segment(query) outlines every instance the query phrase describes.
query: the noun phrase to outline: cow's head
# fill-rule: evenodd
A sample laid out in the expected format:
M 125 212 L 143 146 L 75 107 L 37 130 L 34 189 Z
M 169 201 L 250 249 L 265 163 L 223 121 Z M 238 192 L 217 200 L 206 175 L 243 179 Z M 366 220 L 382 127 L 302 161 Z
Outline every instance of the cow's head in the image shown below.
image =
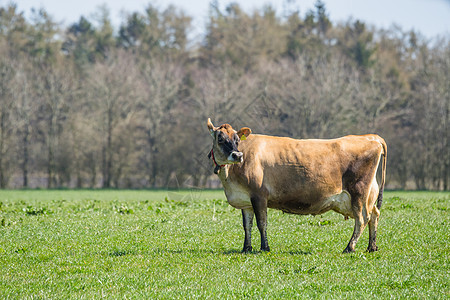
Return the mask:
M 224 124 L 219 127 L 215 127 L 211 121 L 208 117 L 207 126 L 213 139 L 213 147 L 210 153 L 210 158 L 212 158 L 216 166 L 214 172 L 217 174 L 221 167 L 227 164 L 234 164 L 239 163 L 243 161 L 243 153 L 238 150 L 238 145 L 241 140 L 247 138 L 251 133 L 250 128 L 246 127 L 241 128 L 237 133 L 229 124 Z

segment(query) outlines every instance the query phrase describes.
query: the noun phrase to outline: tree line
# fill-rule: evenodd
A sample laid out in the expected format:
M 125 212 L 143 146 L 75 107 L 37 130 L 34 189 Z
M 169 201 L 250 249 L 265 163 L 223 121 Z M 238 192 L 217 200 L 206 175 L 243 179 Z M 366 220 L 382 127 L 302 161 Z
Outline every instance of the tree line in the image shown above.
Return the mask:
M 414 31 L 404 31 L 400 28 L 378 29 L 353 18 L 344 23 L 331 23 L 324 2 L 317 1 L 314 9 L 303 14 L 289 1 L 281 14 L 268 5 L 249 13 L 233 2 L 221 10 L 217 1 L 211 1 L 202 40 L 191 38 L 192 18 L 175 6 L 160 7 L 149 4 L 144 11 L 127 13 L 119 28 L 113 28 L 107 7 L 100 8 L 93 19 L 82 17 L 68 28 L 58 24 L 44 9 L 34 10 L 31 18 L 26 18 L 14 3 L 0 7 L 0 188 L 68 187 L 85 188 L 132 188 L 192 186 L 203 187 L 217 185 L 208 156 L 211 141 L 205 125 L 209 116 L 215 124 L 229 123 L 234 127 L 248 126 L 256 133 L 304 138 L 332 138 L 349 134 L 378 133 L 388 142 L 388 188 L 449 190 L 449 169 L 450 45 L 448 36 L 431 40 Z

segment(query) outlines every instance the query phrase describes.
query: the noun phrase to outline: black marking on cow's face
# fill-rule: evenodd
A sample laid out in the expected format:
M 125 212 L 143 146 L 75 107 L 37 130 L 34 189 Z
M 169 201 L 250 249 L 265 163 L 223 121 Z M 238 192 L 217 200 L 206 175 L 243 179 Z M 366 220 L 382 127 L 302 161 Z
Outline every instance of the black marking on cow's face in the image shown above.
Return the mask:
M 235 130 L 228 124 L 224 124 L 219 127 L 214 127 L 208 119 L 208 128 L 214 140 L 213 144 L 213 148 L 210 153 L 209 157 L 212 158 L 217 170 L 217 166 L 222 167 L 227 164 L 232 164 L 241 163 L 243 160 L 243 153 L 238 150 L 238 145 L 240 140 L 239 136 Z
M 232 130 L 230 125 L 230 128 L 224 128 L 225 130 L 221 128 L 215 131 L 214 136 L 215 140 L 213 145 L 214 157 L 216 164 L 221 165 L 229 164 L 233 164 L 242 162 L 243 154 L 238 150 L 238 146 L 240 139 L 236 132 Z
M 233 134 L 233 138 L 232 139 L 226 134 L 220 131 L 219 131 L 217 135 L 217 143 L 220 149 L 224 156 L 228 157 L 232 152 L 238 152 L 238 148 L 239 138 L 237 134 Z

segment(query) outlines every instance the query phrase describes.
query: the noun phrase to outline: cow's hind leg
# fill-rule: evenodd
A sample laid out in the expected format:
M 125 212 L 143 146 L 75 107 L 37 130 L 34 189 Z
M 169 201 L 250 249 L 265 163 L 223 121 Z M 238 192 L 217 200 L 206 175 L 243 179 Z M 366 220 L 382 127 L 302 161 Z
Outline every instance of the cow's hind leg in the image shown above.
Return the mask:
M 367 199 L 369 192 L 367 189 L 368 185 L 361 181 L 360 180 L 350 192 L 352 199 L 352 209 L 355 221 L 354 231 L 350 240 L 347 246 L 342 253 L 350 253 L 355 251 L 355 247 L 363 231 L 367 225 L 369 221 L 369 214 L 367 210 Z
M 251 240 L 251 234 L 253 222 L 254 212 L 252 208 L 245 208 L 247 209 L 242 209 L 243 222 L 243 226 L 245 233 L 245 237 L 244 244 L 242 252 L 247 253 L 245 252 L 250 252 L 252 251 Z
M 367 225 L 368 223 L 368 218 L 364 218 L 360 212 L 360 216 L 355 217 L 355 224 L 354 231 L 350 240 L 347 246 L 344 250 L 343 253 L 350 253 L 355 251 L 355 247 L 363 231 Z M 354 214 L 356 215 L 355 211 Z
M 266 230 L 267 224 L 267 201 L 264 197 L 256 196 L 252 196 L 251 201 L 256 218 L 258 230 L 259 230 L 261 238 L 261 251 L 270 251 L 270 249 L 268 243 Z
M 376 245 L 376 238 L 378 221 L 380 213 L 377 207 L 374 204 L 370 218 L 369 225 L 369 244 L 367 250 L 369 252 L 373 252 L 378 250 L 378 248 Z
M 368 209 L 370 213 L 369 228 L 369 242 L 367 250 L 369 252 L 373 252 L 378 250 L 376 243 L 377 228 L 380 212 L 377 206 L 377 199 L 379 195 L 379 188 L 375 176 L 372 182 L 369 196 L 368 201 Z

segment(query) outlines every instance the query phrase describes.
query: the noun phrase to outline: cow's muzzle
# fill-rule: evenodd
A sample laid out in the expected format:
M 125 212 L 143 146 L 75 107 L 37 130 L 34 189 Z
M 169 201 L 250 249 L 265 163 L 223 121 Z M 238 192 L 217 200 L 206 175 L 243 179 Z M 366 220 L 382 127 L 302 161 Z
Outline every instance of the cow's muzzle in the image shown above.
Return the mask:
M 236 163 L 241 163 L 243 160 L 243 154 L 242 152 L 234 151 L 229 155 L 228 160 L 228 161 Z

